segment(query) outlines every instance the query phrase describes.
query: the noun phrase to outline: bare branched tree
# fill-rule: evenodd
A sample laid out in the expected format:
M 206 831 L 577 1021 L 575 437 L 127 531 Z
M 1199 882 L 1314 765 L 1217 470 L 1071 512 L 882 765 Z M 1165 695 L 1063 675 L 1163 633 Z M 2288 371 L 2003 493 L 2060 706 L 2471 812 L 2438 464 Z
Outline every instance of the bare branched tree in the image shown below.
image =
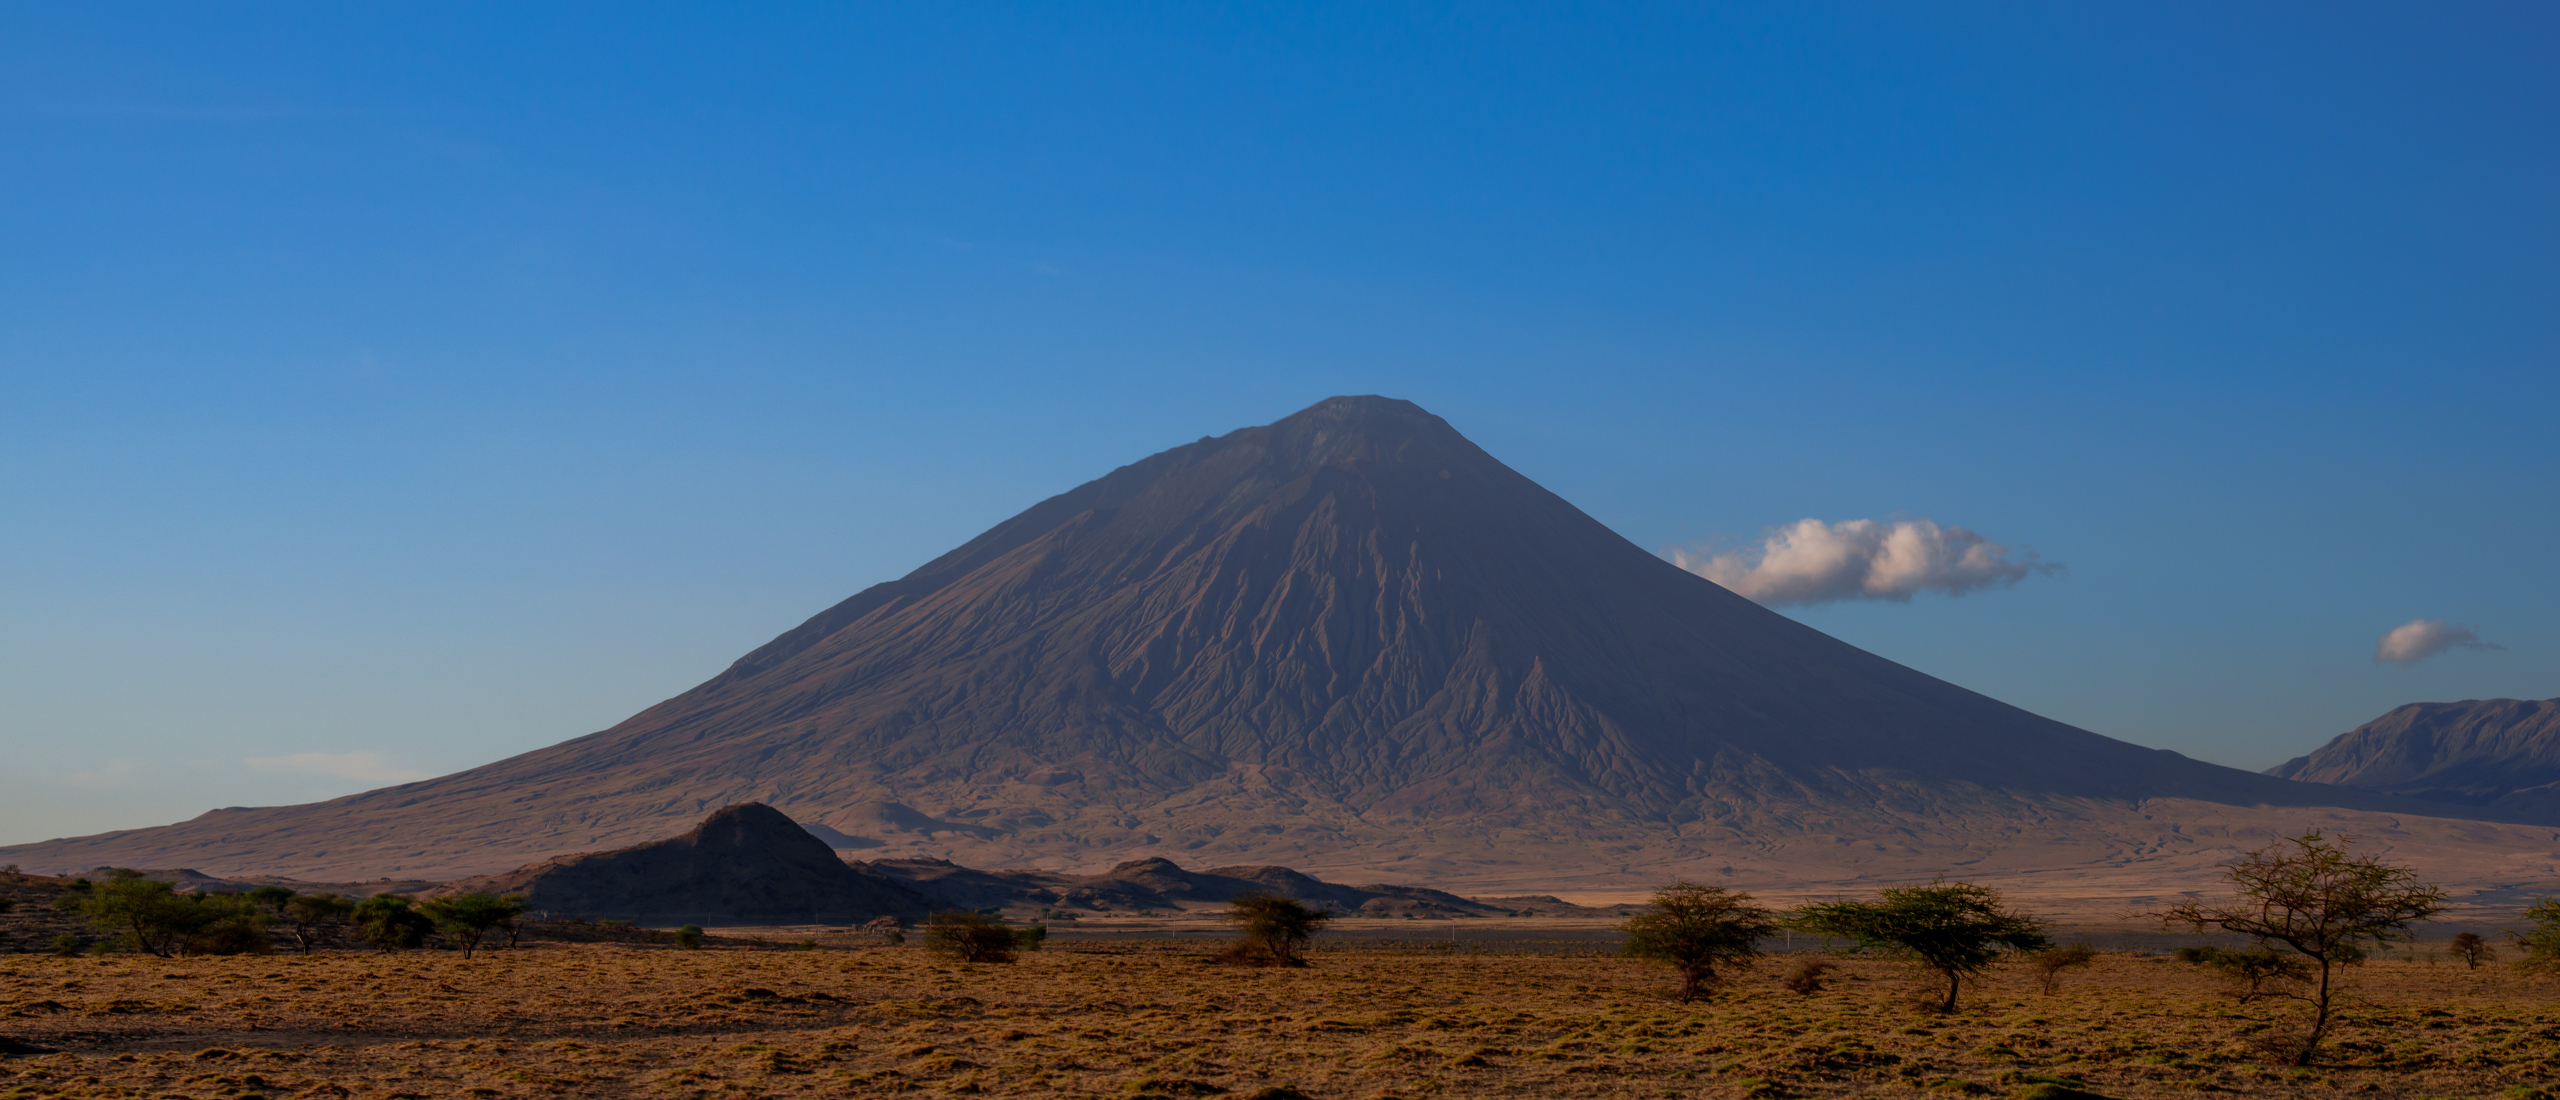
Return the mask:
M 2221 902 L 2189 901 L 2157 916 L 2166 924 L 2198 931 L 2217 930 L 2251 936 L 2263 945 L 2282 944 L 2310 960 L 2317 973 L 2307 992 L 2288 993 L 2313 1005 L 2311 1029 L 2290 1061 L 2308 1064 L 2330 1025 L 2338 967 L 2362 961 L 2369 945 L 2377 949 L 2409 936 L 2411 927 L 2440 913 L 2447 895 L 2443 889 L 2420 881 L 2414 871 L 2348 852 L 2355 837 L 2327 838 L 2316 829 L 2247 854 L 2225 872 L 2236 894 Z

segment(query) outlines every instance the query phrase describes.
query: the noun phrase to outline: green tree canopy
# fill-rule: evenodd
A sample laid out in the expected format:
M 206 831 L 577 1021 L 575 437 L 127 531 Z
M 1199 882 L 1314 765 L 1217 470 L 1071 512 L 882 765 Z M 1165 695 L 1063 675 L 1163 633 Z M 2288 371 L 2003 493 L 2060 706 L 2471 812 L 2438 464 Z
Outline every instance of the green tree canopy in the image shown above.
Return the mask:
M 1808 932 L 1853 940 L 1861 947 L 1910 955 L 1946 979 L 1946 992 L 1939 1011 L 1954 1011 L 1963 977 L 1985 971 L 2003 952 L 2039 950 L 2050 945 L 2039 920 L 2006 908 L 1998 891 L 1977 884 L 1939 881 L 1927 885 L 1884 889 L 1874 903 L 1845 901 L 1807 905 L 1795 911 L 1786 923 Z
M 1752 896 L 1682 881 L 1656 892 L 1650 909 L 1629 918 L 1620 928 L 1628 936 L 1621 953 L 1631 957 L 1654 959 L 1672 963 L 1682 976 L 1681 1001 L 1686 1004 L 1717 979 L 1717 966 L 1743 963 L 1759 954 L 1758 943 L 1779 928 L 1775 912 L 1752 903 Z
M 1230 961 L 1289 967 L 1305 965 L 1302 954 L 1317 932 L 1331 920 L 1331 914 L 1281 894 L 1262 892 L 1239 895 L 1231 900 L 1229 910 L 1221 918 L 1239 929 L 1241 936 L 1225 955 Z
M 85 891 L 65 896 L 71 907 L 102 932 L 162 959 L 187 954 L 221 954 L 266 953 L 271 947 L 265 914 L 241 895 L 202 895 L 177 892 L 170 883 L 120 874 Z
M 284 903 L 282 910 L 287 927 L 302 952 L 308 954 L 313 950 L 322 928 L 349 920 L 355 905 L 353 900 L 337 894 L 296 894 Z
M 468 959 L 491 931 L 498 929 L 520 918 L 529 908 L 522 895 L 497 895 L 484 892 L 468 892 L 429 899 L 419 906 L 419 911 L 439 929 L 462 945 Z
M 932 950 L 969 963 L 1010 963 L 1016 960 L 1021 949 L 1020 943 L 1013 930 L 1005 922 L 975 912 L 952 910 L 933 914 L 926 924 L 926 946 Z
M 77 903 L 77 910 L 97 930 L 157 957 L 168 958 L 184 953 L 185 939 L 205 923 L 207 916 L 191 897 L 177 893 L 171 884 L 136 876 L 93 885 Z
M 420 946 L 434 927 L 433 920 L 412 908 L 411 898 L 396 894 L 383 894 L 366 898 L 352 906 L 351 919 L 365 939 L 385 954 Z

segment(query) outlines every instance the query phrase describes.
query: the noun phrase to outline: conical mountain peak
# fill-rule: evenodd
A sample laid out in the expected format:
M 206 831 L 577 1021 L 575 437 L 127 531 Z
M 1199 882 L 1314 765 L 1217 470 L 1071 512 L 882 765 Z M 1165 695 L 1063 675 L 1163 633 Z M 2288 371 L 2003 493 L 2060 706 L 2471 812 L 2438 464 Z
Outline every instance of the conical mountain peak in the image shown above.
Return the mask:
M 1471 866 L 1759 858 L 1796 844 L 1826 854 L 1849 835 L 2016 837 L 2104 800 L 2192 799 L 2242 805 L 2412 805 L 2259 776 L 2123 743 L 2036 716 L 1851 647 L 1662 561 L 1497 460 L 1417 404 L 1375 395 L 1331 397 L 1286 418 L 1160 452 L 1039 503 L 902 578 L 867 588 L 753 651 L 719 676 L 605 731 L 456 775 L 311 806 L 225 813 L 219 819 L 60 844 L 84 861 L 177 866 L 217 841 L 239 869 L 301 874 L 496 870 L 537 856 L 681 834 L 712 807 L 754 801 L 893 854 L 1077 868 L 1182 852 L 1222 862 L 1375 869 L 1423 855 Z

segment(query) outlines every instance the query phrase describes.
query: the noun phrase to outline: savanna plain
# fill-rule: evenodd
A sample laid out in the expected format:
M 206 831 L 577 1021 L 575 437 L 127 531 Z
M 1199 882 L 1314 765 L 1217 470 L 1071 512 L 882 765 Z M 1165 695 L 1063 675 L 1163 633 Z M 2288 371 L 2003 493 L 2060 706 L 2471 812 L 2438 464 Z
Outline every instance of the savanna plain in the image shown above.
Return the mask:
M 1801 956 L 1779 955 L 1732 974 L 1703 1000 L 1683 1005 L 1667 965 L 1579 950 L 1496 952 L 1407 946 L 1356 950 L 1319 944 L 1304 969 L 1214 966 L 1215 947 L 1198 941 L 1055 942 L 1010 964 L 961 964 L 913 945 L 837 942 L 790 948 L 730 940 L 687 951 L 657 945 L 537 943 L 516 950 L 160 958 L 131 954 L 0 958 L 0 1097 L 734 1097 L 902 1094 L 1237 1098 L 1975 1096 L 2187 1097 L 2216 1092 L 2277 1096 L 2495 1097 L 2537 1100 L 2560 1072 L 2560 984 L 2495 964 L 2473 970 L 2446 959 L 2379 958 L 2352 969 L 2344 1015 L 2314 1065 L 2293 1067 L 2266 1053 L 2303 1015 L 2291 1002 L 2240 1004 L 2210 972 L 2169 955 L 2111 951 L 2046 994 L 2023 968 L 1994 969 L 1953 1015 L 1927 1011 L 1939 982 L 1899 960 L 1842 955 L 1819 992 L 1792 992 L 1779 979 Z

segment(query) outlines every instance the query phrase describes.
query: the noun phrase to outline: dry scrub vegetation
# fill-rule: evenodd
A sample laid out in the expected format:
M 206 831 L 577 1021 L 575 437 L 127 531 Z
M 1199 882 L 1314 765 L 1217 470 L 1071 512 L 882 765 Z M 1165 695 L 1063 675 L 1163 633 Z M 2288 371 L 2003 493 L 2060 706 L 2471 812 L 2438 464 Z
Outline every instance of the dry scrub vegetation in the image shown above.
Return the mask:
M 1905 964 L 1850 957 L 1810 996 L 1781 987 L 1794 958 L 1767 959 L 1692 1006 L 1677 1003 L 1677 978 L 1663 965 L 1607 957 L 1317 951 L 1310 969 L 1241 969 L 1205 965 L 1205 953 L 1168 947 L 1050 948 L 1004 966 L 961 966 L 915 948 L 797 951 L 675 950 L 593 944 L 486 953 L 163 959 L 0 957 L 0 1097 L 714 1097 L 924 1094 L 1284 1097 L 1998 1095 L 2181 1097 L 2216 1091 L 2285 1096 L 2532 1097 L 2560 1072 L 2560 1001 L 2550 980 L 2447 963 L 2379 961 L 2355 969 L 2356 992 L 2318 1066 L 2271 1066 L 2261 1044 L 2299 1015 L 2292 1006 L 2235 1005 L 2203 970 L 2171 959 L 2109 954 L 2044 996 L 2023 966 L 2004 966 L 1953 1016 L 1930 1015 L 1917 1007 L 1942 987 Z

